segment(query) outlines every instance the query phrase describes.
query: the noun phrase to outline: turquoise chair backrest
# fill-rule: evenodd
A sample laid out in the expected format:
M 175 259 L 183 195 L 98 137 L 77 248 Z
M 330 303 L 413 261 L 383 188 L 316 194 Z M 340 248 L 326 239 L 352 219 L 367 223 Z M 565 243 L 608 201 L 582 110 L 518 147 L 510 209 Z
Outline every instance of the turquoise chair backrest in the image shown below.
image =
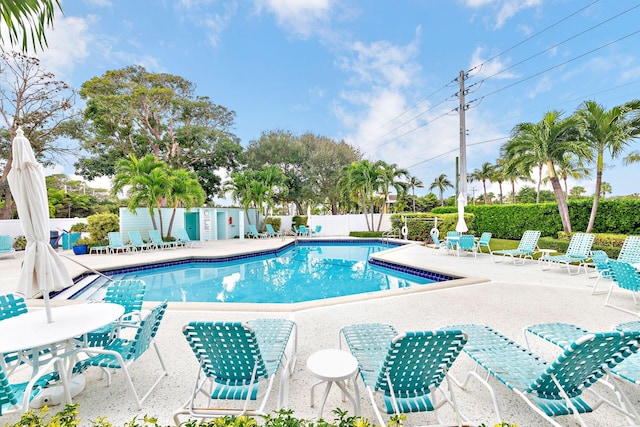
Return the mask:
M 5 406 L 10 407 L 14 405 L 18 404 L 18 400 L 13 388 L 10 384 L 8 379 L 0 364 L 0 415 L 2 415 L 2 408 Z
M 149 347 L 153 339 L 156 335 L 167 307 L 167 302 L 164 301 L 152 309 L 149 313 L 142 321 L 133 340 L 135 343 L 131 348 L 129 357 L 123 357 L 126 359 L 136 359 L 142 355 Z
M 608 265 L 613 279 L 617 284 L 621 288 L 636 292 L 640 291 L 640 274 L 635 267 L 627 263 L 614 260 L 609 260 Z
M 518 248 L 519 251 L 527 252 L 532 253 L 535 249 L 537 245 L 541 232 L 536 230 L 528 230 L 524 232 L 524 233 L 519 243 Z
M 435 245 L 439 245 L 440 243 L 439 236 L 437 231 L 432 231 L 430 234 L 432 240 Z
M 609 263 L 609 258 L 606 252 L 602 250 L 594 250 L 591 253 L 592 264 L 600 271 L 607 270 L 609 269 L 608 261 Z
M 640 335 L 640 331 L 623 333 L 618 331 L 595 333 L 584 336 L 571 344 L 547 369 L 528 389 L 543 395 L 562 396 L 553 378 L 558 380 L 569 397 L 575 397 L 581 394 L 584 390 L 606 374 L 605 369 L 611 368 L 638 349 L 638 339 Z
M 144 242 L 139 231 L 129 231 L 128 233 L 131 243 L 135 246 L 143 246 Z
M 125 308 L 124 314 L 127 314 L 141 310 L 146 289 L 146 285 L 144 281 L 139 279 L 134 279 L 132 280 L 121 280 L 115 281 L 107 287 L 107 291 L 105 296 L 104 301 L 114 303 L 121 305 Z
M 274 233 L 275 235 L 275 231 L 272 225 L 268 223 L 265 226 L 269 234 L 273 235 Z
M 0 235 L 0 251 L 8 251 L 13 249 L 12 242 L 12 237 L 9 235 Z
M 2 320 L 20 315 L 21 314 L 27 313 L 27 307 L 24 298 L 16 296 L 13 294 L 7 294 L 5 295 L 0 295 L 0 320 Z
M 595 235 L 588 233 L 575 233 L 571 239 L 566 253 L 570 256 L 588 258 L 591 251 L 591 248 L 595 239 Z
M 178 228 L 177 231 L 178 238 L 183 242 L 189 242 L 192 240 L 191 239 L 188 234 L 187 230 L 183 228 Z
M 483 232 L 478 242 L 480 246 L 481 245 L 486 245 L 489 243 L 492 236 L 492 233 L 490 232 Z
M 159 244 L 163 244 L 164 242 L 160 233 L 158 230 L 149 230 L 149 235 L 153 243 L 157 245 Z
M 633 264 L 640 263 L 640 236 L 628 236 L 625 240 L 622 247 L 617 259 L 619 261 L 627 262 Z
M 447 231 L 446 237 L 455 237 L 460 236 L 461 233 L 457 231 Z
M 459 237 L 458 244 L 460 249 L 465 250 L 472 250 L 475 245 L 474 236 L 470 235 L 462 235 Z
M 119 232 L 109 232 L 108 235 L 109 245 L 115 247 L 119 247 L 124 246 L 121 236 Z
M 301 225 L 300 224 L 299 229 L 300 233 L 304 235 L 308 234 L 308 231 L 306 227 L 307 226 Z
M 381 390 L 386 394 L 390 394 L 393 387 L 393 393 L 397 396 L 409 396 L 417 394 L 425 394 L 429 390 L 438 387 L 444 379 L 447 372 L 459 354 L 467 340 L 467 336 L 458 330 L 437 330 L 433 331 L 409 332 L 396 336 L 389 345 L 388 351 L 375 384 L 375 390 Z

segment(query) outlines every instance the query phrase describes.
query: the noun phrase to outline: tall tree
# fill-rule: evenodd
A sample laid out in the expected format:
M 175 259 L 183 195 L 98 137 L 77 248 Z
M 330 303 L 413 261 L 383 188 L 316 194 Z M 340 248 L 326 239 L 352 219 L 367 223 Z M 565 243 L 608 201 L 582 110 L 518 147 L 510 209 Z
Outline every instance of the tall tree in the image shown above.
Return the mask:
M 373 163 L 367 160 L 363 160 L 353 163 L 343 169 L 341 181 L 340 185 L 343 190 L 357 199 L 364 214 L 367 225 L 369 231 L 374 231 L 374 214 L 376 206 L 382 207 L 384 200 L 378 196 L 382 191 L 384 184 L 382 177 L 384 167 L 389 165 L 382 161 L 378 161 Z
M 390 190 L 393 186 L 398 196 L 404 195 L 408 189 L 408 185 L 406 181 L 409 173 L 406 169 L 400 167 L 394 163 L 389 165 L 383 162 L 380 165 L 380 171 L 379 178 L 380 180 L 379 189 L 382 194 L 383 200 L 383 204 L 381 213 L 383 214 L 387 213 L 387 209 Z M 379 230 L 381 226 L 383 216 L 381 214 L 380 216 L 377 228 Z
M 483 188 L 483 201 L 485 205 L 488 204 L 487 191 L 486 182 L 491 180 L 494 175 L 494 166 L 488 162 L 484 162 L 480 168 L 476 168 L 471 175 L 472 179 L 482 182 Z
M 167 235 L 172 235 L 172 228 L 178 207 L 182 207 L 189 209 L 192 207 L 202 205 L 206 197 L 204 191 L 199 183 L 196 175 L 183 169 L 169 170 L 169 193 L 167 198 L 168 204 L 173 208 L 172 213 L 167 231 Z
M 233 170 L 238 166 L 236 158 L 241 151 L 238 139 L 231 131 L 236 113 L 213 103 L 208 97 L 196 95 L 194 84 L 181 77 L 165 73 L 152 73 L 140 66 L 130 66 L 122 69 L 107 71 L 102 77 L 95 77 L 83 83 L 79 94 L 86 102 L 84 113 L 84 131 L 77 136 L 83 140 L 82 148 L 89 154 L 79 159 L 76 168 L 81 176 L 87 179 L 114 174 L 113 166 L 118 160 L 131 154 L 139 158 L 150 153 L 157 159 L 165 161 L 171 168 L 192 170 L 199 176 L 209 195 L 220 190 L 219 183 L 211 172 L 221 168 Z
M 47 41 L 45 31 L 47 27 L 53 27 L 53 23 L 56 9 L 62 11 L 59 0 L 2 0 L 0 3 L 0 16 L 3 22 L 7 26 L 0 26 L 0 41 L 6 41 L 5 29 L 9 37 L 9 43 L 13 46 L 20 44 L 21 51 L 26 53 L 31 45 L 34 50 L 41 49 L 47 46 Z
M 438 188 L 439 194 L 439 199 L 442 207 L 444 204 L 444 191 L 449 188 L 453 188 L 454 187 L 450 180 L 447 178 L 446 174 L 441 174 L 437 177 L 436 177 L 428 189 L 431 191 Z
M 636 100 L 620 106 L 616 106 L 608 110 L 594 101 L 585 101 L 577 113 L 582 131 L 583 136 L 590 145 L 595 154 L 596 164 L 596 182 L 593 203 L 589 221 L 586 231 L 590 232 L 594 227 L 601 190 L 602 177 L 604 168 L 604 152 L 608 151 L 612 159 L 617 157 L 631 141 L 638 137 L 640 133 L 640 127 L 636 119 L 636 115 L 640 106 L 640 101 Z
M 590 171 L 573 153 L 566 153 L 557 163 L 557 170 L 559 177 L 563 180 L 565 197 L 568 201 L 569 196 L 568 187 L 568 178 L 570 177 L 577 180 L 585 178 L 590 176 Z M 549 181 L 548 176 L 545 181 Z
M 415 189 L 418 188 L 424 188 L 424 184 L 423 183 L 420 179 L 413 175 L 412 174 L 409 178 L 408 184 L 412 191 L 413 212 L 416 212 L 416 202 Z
M 546 113 L 539 123 L 523 123 L 516 125 L 513 132 L 515 136 L 514 140 L 520 141 L 519 145 L 530 146 L 530 155 L 537 163 L 540 159 L 544 160 L 556 200 L 564 231 L 568 234 L 572 232 L 567 202 L 560 184 L 556 165 L 560 162 L 566 153 L 573 153 L 580 159 L 589 159 L 590 153 L 588 145 L 578 137 L 578 120 L 574 115 L 563 119 L 561 113 L 557 111 L 551 111 Z M 521 155 L 527 155 L 526 150 L 520 152 Z
M 74 151 L 59 144 L 58 138 L 70 135 L 70 122 L 76 114 L 73 110 L 75 99 L 75 92 L 65 83 L 55 79 L 55 76 L 42 68 L 39 60 L 20 53 L 13 52 L 0 54 L 0 135 L 0 157 L 7 162 L 0 162 L 3 167 L 1 182 L 4 204 L 0 209 L 0 219 L 11 219 L 13 214 L 13 201 L 9 187 L 6 183 L 6 177 L 10 170 L 12 161 L 11 144 L 18 126 L 22 126 L 25 136 L 29 139 L 37 159 L 46 165 L 58 156 L 68 155 Z

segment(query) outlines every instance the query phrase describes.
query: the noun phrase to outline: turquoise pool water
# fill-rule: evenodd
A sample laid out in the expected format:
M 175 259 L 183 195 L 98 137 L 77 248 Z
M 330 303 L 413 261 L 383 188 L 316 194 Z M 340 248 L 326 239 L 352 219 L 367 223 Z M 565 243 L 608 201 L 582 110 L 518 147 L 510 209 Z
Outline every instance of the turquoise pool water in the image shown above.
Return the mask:
M 142 270 L 112 274 L 113 279 L 143 279 L 147 286 L 145 301 L 194 302 L 261 303 L 295 303 L 412 286 L 427 285 L 446 278 L 431 278 L 429 273 L 418 275 L 369 263 L 371 254 L 391 248 L 380 243 L 354 243 L 331 243 L 323 244 L 300 243 L 273 254 L 255 256 L 250 258 L 216 261 L 201 259 L 182 262 L 175 265 L 168 265 L 146 268 Z M 102 299 L 105 284 L 102 289 L 93 289 L 92 294 L 81 298 Z

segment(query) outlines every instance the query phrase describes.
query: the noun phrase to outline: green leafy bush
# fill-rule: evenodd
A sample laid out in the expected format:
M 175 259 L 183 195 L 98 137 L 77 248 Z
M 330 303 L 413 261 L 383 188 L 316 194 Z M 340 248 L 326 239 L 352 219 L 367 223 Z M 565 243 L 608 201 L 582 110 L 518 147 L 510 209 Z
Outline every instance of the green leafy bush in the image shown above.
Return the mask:
M 101 213 L 87 216 L 88 230 L 92 239 L 97 242 L 106 241 L 109 232 L 118 231 L 119 229 L 119 216 L 111 213 Z

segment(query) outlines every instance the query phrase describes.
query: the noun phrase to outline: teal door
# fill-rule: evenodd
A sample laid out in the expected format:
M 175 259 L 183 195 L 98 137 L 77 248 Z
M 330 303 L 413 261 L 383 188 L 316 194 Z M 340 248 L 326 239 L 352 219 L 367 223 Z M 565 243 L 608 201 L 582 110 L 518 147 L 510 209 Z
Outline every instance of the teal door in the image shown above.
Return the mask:
M 199 217 L 199 212 L 186 212 L 185 215 L 185 227 L 190 239 L 195 240 L 200 240 Z

